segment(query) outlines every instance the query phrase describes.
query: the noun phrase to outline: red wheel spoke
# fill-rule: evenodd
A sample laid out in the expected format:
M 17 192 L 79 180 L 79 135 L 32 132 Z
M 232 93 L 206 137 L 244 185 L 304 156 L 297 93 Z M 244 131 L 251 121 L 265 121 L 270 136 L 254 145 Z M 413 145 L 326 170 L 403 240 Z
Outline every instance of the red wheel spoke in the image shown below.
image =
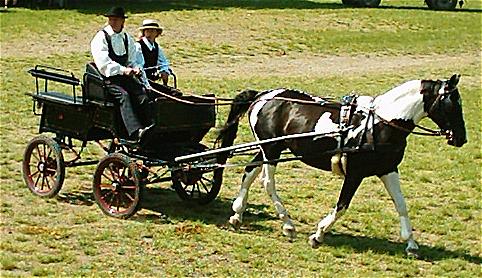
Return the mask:
M 43 156 L 45 160 L 43 161 L 46 162 L 47 161 L 46 150 L 46 145 L 45 144 L 41 145 L 43 146 Z
M 115 198 L 115 194 L 111 194 L 111 197 L 109 202 L 108 203 L 108 207 L 111 208 Z
M 129 185 L 125 186 L 122 186 L 122 189 L 133 190 L 137 189 L 136 188 L 136 186 L 134 185 Z
M 56 180 L 53 175 L 49 176 L 48 175 L 48 179 L 50 179 L 54 185 L 55 185 L 57 181 Z
M 49 181 L 49 176 L 46 176 L 45 179 L 45 184 L 46 184 L 48 189 L 50 190 L 51 188 Z
M 36 175 L 40 173 L 40 171 L 36 170 L 38 171 L 36 171 L 28 176 L 30 177 L 31 178 L 32 178 Z
M 36 180 L 35 183 L 35 188 L 37 188 L 38 187 L 38 183 L 40 179 L 42 176 L 43 175 L 39 175 Z
M 45 189 L 44 188 L 45 182 L 45 175 L 42 175 L 42 176 L 41 190 Z
M 102 176 L 104 177 L 111 182 L 115 181 L 114 180 L 113 177 L 111 177 L 107 176 L 103 171 Z
M 132 201 L 133 202 L 135 200 L 129 193 L 125 192 L 124 195 L 125 196 L 129 198 L 131 202 Z
M 37 150 L 37 152 L 34 152 L 34 150 L 32 150 L 32 155 L 31 153 L 32 157 L 34 157 L 38 163 L 38 161 L 40 161 L 39 155 Z
M 42 153 L 39 147 L 39 145 L 36 146 L 36 147 L 39 158 L 40 163 L 41 162 L 44 162 L 43 158 L 44 158 Z
M 126 173 L 127 167 L 124 167 L 122 170 L 122 174 L 119 176 L 123 177 L 126 177 Z
M 102 189 L 111 189 L 113 188 L 112 184 L 99 184 L 99 187 Z
M 46 158 L 50 158 L 50 156 L 52 153 L 53 149 L 49 148 L 49 151 L 46 157 Z
M 112 176 L 114 180 L 118 179 L 118 175 L 119 177 L 118 172 L 117 174 L 114 168 L 114 165 L 112 163 L 108 165 L 108 169 L 111 174 L 111 176 Z

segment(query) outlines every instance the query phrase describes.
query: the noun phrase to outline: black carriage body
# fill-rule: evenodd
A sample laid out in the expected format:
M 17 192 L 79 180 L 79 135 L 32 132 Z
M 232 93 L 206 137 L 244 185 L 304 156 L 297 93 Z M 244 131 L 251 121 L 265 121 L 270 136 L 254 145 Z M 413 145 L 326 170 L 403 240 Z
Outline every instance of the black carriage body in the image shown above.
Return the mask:
M 215 125 L 215 112 L 214 105 L 212 106 L 189 104 L 183 103 L 175 100 L 167 99 L 157 99 L 152 108 L 156 125 L 155 130 L 159 141 L 166 143 L 191 142 L 199 142 L 209 130 L 209 129 Z M 214 104 L 214 102 L 189 96 L 185 97 L 180 96 L 180 99 L 194 103 L 198 103 L 202 101 L 205 104 L 210 102 Z
M 101 107 L 97 105 L 78 103 L 73 102 L 67 98 L 57 101 L 51 98 L 54 92 L 45 92 L 34 97 L 40 104 L 42 108 L 41 118 L 39 128 L 39 133 L 47 132 L 51 132 L 61 137 L 65 136 L 83 141 L 110 139 L 116 134 L 120 133 L 118 130 L 119 120 L 116 115 L 114 107 Z
M 83 79 L 83 84 L 72 75 L 61 74 L 51 71 L 56 69 L 42 66 L 38 66 L 29 72 L 36 78 L 36 86 L 37 90 L 32 96 L 34 100 L 34 113 L 38 115 L 36 108 L 41 107 L 41 118 L 39 128 L 39 133 L 50 132 L 55 133 L 59 138 L 68 137 L 84 141 L 100 140 L 117 138 L 126 139 L 127 135 L 120 113 L 118 105 L 113 103 L 109 93 L 109 87 L 92 64 L 88 64 Z M 181 150 L 184 146 L 191 147 L 198 144 L 210 129 L 215 126 L 215 106 L 209 104 L 214 104 L 214 95 L 204 95 L 212 98 L 201 98 L 193 96 L 180 96 L 174 98 L 164 97 L 158 97 L 151 103 L 155 127 L 147 140 L 142 143 L 142 148 L 147 154 L 157 153 L 156 157 L 168 160 L 177 154 L 185 154 L 187 151 Z M 72 95 L 49 90 L 47 85 L 49 80 L 72 86 Z M 76 96 L 75 86 L 82 86 L 82 96 Z M 44 79 L 44 90 L 40 90 L 39 79 Z

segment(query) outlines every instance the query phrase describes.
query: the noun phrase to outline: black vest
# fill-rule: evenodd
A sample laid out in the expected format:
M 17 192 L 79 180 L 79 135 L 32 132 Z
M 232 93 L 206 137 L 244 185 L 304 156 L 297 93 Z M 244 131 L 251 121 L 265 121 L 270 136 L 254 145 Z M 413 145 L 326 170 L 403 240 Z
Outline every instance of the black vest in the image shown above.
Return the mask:
M 145 63 L 144 68 L 157 66 L 158 55 L 159 53 L 159 48 L 158 44 L 154 41 L 154 47 L 151 51 L 149 48 L 142 39 L 139 42 L 141 46 L 142 51 Z M 158 69 L 156 68 L 152 68 L 154 69 L 149 69 L 145 70 L 148 79 L 152 80 L 156 80 L 160 77 L 154 74 L 156 73 Z
M 111 38 L 105 30 L 102 30 L 104 33 L 107 42 L 108 48 L 108 54 L 109 58 L 123 66 L 127 66 L 128 58 L 128 39 L 127 34 L 123 34 L 125 35 L 124 40 L 124 45 L 126 53 L 124 55 L 120 56 L 115 53 L 112 46 Z

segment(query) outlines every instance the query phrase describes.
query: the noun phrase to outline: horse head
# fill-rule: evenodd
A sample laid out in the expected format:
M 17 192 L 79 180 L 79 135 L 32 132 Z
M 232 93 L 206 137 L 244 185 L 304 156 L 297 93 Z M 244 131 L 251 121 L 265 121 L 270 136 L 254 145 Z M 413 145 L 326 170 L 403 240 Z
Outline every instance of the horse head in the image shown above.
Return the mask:
M 430 119 L 432 119 L 446 135 L 448 144 L 453 146 L 460 147 L 467 142 L 465 125 L 463 116 L 461 96 L 460 95 L 457 86 L 461 75 L 454 75 L 448 80 L 439 80 L 435 81 L 427 80 L 423 80 L 421 93 L 423 93 L 424 109 Z

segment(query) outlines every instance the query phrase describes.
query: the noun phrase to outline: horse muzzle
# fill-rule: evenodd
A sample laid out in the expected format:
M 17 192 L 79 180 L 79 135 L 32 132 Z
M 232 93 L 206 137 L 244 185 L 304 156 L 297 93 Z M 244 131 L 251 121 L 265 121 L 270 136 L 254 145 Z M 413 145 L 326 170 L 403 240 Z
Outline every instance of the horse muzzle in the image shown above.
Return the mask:
M 449 145 L 457 147 L 461 147 L 468 141 L 465 135 L 466 134 L 457 136 L 454 132 L 453 130 L 447 130 L 445 133 L 446 138 Z

